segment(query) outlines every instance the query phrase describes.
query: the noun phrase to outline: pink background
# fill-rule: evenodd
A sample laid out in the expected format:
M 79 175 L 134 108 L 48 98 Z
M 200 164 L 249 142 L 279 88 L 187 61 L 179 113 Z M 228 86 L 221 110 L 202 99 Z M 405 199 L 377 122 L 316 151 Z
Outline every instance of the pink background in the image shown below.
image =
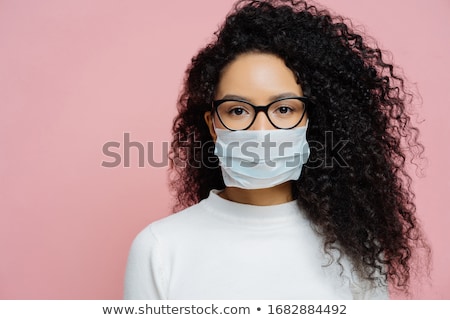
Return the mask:
M 132 149 L 131 167 L 103 168 L 100 163 L 113 160 L 102 154 L 102 145 L 109 141 L 124 142 L 124 132 L 129 133 L 132 141 L 154 141 L 155 161 L 162 161 L 163 143 L 169 141 L 170 128 L 185 67 L 197 50 L 207 42 L 230 8 L 233 0 L 150 1 L 75 0 L 65 1 L 54 0 L 28 1 L 2 0 L 0 4 L 0 243 L 0 299 L 118 299 L 122 298 L 123 278 L 129 246 L 135 235 L 147 224 L 170 213 L 171 200 L 167 186 L 167 168 L 138 167 L 137 148 Z M 382 47 L 390 50 L 410 81 L 416 84 L 422 98 L 418 106 L 421 135 L 428 161 L 424 178 L 414 176 L 418 210 L 434 251 L 431 279 L 414 297 L 421 299 L 450 299 L 449 238 L 450 217 L 446 201 L 450 195 L 450 177 L 448 166 L 450 129 L 449 60 L 450 2 L 446 0 L 421 1 L 417 0 L 400 1 L 382 0 L 377 1 L 327 0 L 323 4 L 365 26 L 365 30 L 377 39 Z

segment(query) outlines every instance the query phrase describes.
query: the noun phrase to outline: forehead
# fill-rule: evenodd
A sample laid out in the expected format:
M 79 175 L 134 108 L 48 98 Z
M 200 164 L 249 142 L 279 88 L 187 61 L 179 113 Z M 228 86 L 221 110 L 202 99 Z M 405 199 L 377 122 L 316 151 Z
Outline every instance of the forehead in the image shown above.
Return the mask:
M 275 55 L 263 53 L 247 53 L 240 55 L 223 69 L 216 90 L 216 99 L 220 99 L 227 95 L 234 95 L 244 97 L 255 102 L 264 102 L 270 97 L 277 96 L 286 92 L 302 95 L 302 91 L 300 86 L 296 80 L 295 74 L 287 67 L 282 59 Z

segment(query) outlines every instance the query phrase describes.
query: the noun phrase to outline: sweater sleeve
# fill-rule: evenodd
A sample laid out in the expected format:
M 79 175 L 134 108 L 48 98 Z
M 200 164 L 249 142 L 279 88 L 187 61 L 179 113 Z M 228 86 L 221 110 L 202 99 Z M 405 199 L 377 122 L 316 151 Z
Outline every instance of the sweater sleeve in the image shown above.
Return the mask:
M 161 250 L 160 245 L 151 228 L 151 224 L 137 235 L 132 244 L 129 254 L 126 268 L 124 286 L 124 299 L 143 300 L 155 300 L 166 299 L 166 284 L 161 257 Z

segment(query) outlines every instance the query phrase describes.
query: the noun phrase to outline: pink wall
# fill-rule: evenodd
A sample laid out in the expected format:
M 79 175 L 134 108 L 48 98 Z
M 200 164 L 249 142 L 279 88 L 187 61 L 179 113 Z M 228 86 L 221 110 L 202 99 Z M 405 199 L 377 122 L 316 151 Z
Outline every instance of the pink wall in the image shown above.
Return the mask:
M 123 143 L 124 133 L 130 133 L 131 140 L 142 142 L 153 141 L 155 145 L 155 161 L 161 161 L 164 142 L 168 141 L 175 103 L 185 68 L 190 58 L 209 38 L 232 4 L 233 0 L 150 1 L 146 0 L 126 1 L 96 0 L 60 1 L 56 0 L 24 1 L 5 0 L 0 3 L 0 163 L 0 299 L 121 299 L 122 282 L 129 245 L 138 231 L 151 221 L 169 214 L 170 202 L 166 176 L 167 168 L 138 167 L 137 150 L 132 150 L 131 167 L 103 168 L 100 163 L 112 160 L 102 154 L 102 145 L 110 140 Z M 450 44 L 448 40 L 450 5 L 449 0 L 421 1 L 381 1 L 327 0 L 322 2 L 334 10 L 365 25 L 367 32 L 376 37 L 381 45 L 390 50 L 409 78 L 419 88 L 423 101 L 420 110 L 420 127 L 429 162 L 425 177 L 415 179 L 418 209 L 434 251 L 432 286 L 425 286 L 415 298 L 437 299 L 450 298 L 449 252 L 447 248 L 450 219 L 445 201 L 450 195 L 450 176 L 447 166 L 450 149 L 449 139 L 450 97 L 448 93 Z

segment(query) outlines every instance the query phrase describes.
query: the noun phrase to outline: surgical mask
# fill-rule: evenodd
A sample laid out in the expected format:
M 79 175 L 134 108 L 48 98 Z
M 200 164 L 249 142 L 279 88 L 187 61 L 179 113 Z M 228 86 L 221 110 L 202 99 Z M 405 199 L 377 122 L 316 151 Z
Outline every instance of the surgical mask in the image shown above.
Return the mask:
M 307 125 L 305 126 L 287 130 L 251 130 L 233 131 L 215 128 L 217 136 L 214 154 L 218 157 L 225 185 L 229 187 L 236 187 L 244 189 L 256 189 L 269 188 L 291 180 L 297 180 L 300 176 L 303 164 L 307 162 L 310 152 L 309 146 L 306 137 Z

